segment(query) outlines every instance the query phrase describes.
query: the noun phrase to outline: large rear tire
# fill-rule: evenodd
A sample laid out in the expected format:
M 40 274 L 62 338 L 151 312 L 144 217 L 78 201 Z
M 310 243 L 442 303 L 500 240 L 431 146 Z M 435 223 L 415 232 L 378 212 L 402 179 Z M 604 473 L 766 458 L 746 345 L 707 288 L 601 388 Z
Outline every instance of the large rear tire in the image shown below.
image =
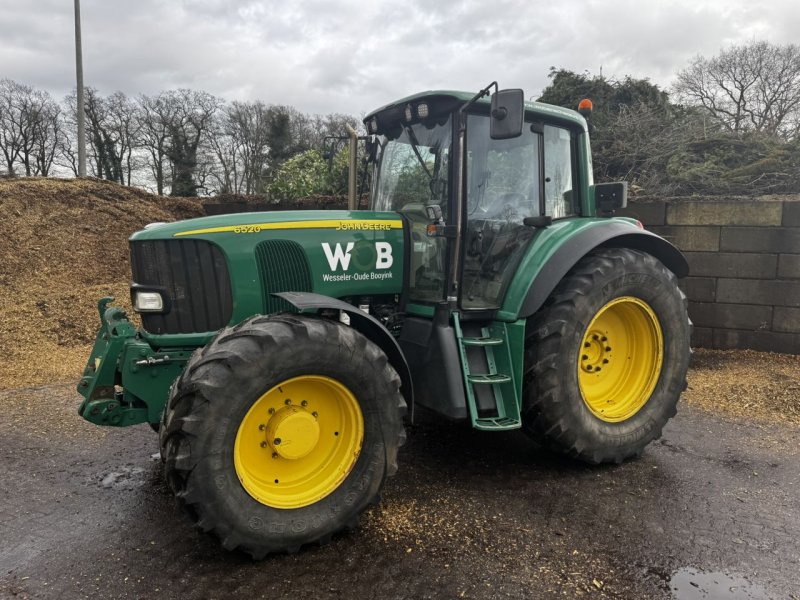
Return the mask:
M 360 333 L 339 323 L 319 318 L 287 314 L 270 317 L 256 317 L 223 331 L 205 347 L 195 352 L 171 392 L 159 435 L 167 482 L 198 527 L 219 537 L 225 549 L 241 549 L 256 558 L 275 552 L 296 552 L 303 544 L 327 542 L 336 531 L 355 526 L 363 509 L 377 502 L 386 477 L 397 470 L 397 450 L 406 437 L 401 420 L 407 407 L 399 391 L 400 379 L 383 352 Z
M 640 454 L 647 444 L 660 436 L 663 427 L 675 413 L 680 393 L 685 389 L 690 353 L 690 328 L 686 300 L 673 273 L 651 255 L 631 249 L 600 249 L 580 261 L 556 288 L 544 307 L 530 319 L 527 330 L 523 408 L 523 427 L 530 436 L 550 448 L 590 463 L 619 462 Z

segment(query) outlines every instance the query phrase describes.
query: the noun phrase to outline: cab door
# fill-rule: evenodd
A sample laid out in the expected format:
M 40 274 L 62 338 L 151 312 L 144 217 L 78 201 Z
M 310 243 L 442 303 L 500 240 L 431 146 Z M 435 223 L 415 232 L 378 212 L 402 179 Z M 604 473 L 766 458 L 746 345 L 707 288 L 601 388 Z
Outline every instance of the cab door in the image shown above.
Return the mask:
M 527 123 L 520 138 L 492 140 L 489 134 L 489 117 L 482 115 L 469 115 L 467 121 L 466 166 L 466 224 L 463 254 L 461 307 L 465 309 L 494 309 L 500 306 L 506 288 L 511 279 L 519 261 L 534 233 L 533 229 L 522 224 L 524 218 L 541 214 L 542 179 L 542 135 Z
M 575 178 L 576 135 L 569 129 L 551 124 L 525 123 L 521 137 L 495 141 L 489 137 L 489 118 L 479 115 L 469 115 L 467 132 L 467 189 L 466 193 L 467 217 L 463 265 L 461 305 L 464 309 L 497 309 L 502 303 L 506 289 L 513 278 L 518 264 L 536 230 L 523 224 L 524 217 L 548 216 L 555 220 L 579 215 L 579 201 L 573 190 Z

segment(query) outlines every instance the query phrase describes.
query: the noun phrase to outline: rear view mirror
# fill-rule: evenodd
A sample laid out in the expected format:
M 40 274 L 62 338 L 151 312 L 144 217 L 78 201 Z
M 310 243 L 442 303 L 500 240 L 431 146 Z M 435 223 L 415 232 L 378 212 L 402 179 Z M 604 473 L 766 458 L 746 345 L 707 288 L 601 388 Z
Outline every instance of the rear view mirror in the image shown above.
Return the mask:
M 491 98 L 490 127 L 490 139 L 509 139 L 519 137 L 522 133 L 524 114 L 524 92 L 520 89 L 509 89 L 505 90 L 498 90 Z

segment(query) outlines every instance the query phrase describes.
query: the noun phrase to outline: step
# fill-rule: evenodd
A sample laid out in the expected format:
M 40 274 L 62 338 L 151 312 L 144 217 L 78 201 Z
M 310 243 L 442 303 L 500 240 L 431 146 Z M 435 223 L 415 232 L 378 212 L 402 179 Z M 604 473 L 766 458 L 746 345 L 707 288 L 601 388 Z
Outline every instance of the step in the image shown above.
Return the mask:
M 474 384 L 487 384 L 491 385 L 496 384 L 508 383 L 512 381 L 511 375 L 498 373 L 496 374 L 469 374 L 467 377 L 468 381 Z
M 473 425 L 476 429 L 483 430 L 489 430 L 494 431 L 520 429 L 521 425 L 521 420 L 504 417 L 495 417 L 493 418 L 479 418 L 474 421 Z
M 494 346 L 501 345 L 505 342 L 502 338 L 488 337 L 484 337 L 466 338 L 466 337 L 461 340 L 463 345 L 468 346 Z

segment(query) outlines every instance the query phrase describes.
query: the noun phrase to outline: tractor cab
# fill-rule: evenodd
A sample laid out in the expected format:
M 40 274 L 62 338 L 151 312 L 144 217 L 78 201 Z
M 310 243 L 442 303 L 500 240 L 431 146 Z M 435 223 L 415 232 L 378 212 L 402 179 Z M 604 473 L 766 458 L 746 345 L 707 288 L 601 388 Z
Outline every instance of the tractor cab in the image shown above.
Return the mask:
M 592 183 L 590 168 L 579 177 L 578 161 L 588 156 L 588 138 L 584 121 L 576 113 L 534 103 L 523 104 L 521 93 L 512 111 L 519 115 L 519 125 L 512 131 L 492 132 L 496 121 L 511 120 L 507 114 L 497 120 L 495 113 L 509 112 L 509 107 L 493 108 L 488 100 L 454 92 L 431 92 L 406 98 L 372 113 L 365 120 L 369 132 L 378 136 L 372 203 L 373 210 L 400 212 L 410 230 L 408 300 L 412 307 L 456 299 L 458 308 L 465 311 L 493 311 L 499 309 L 518 265 L 538 228 L 554 220 L 582 215 L 581 199 Z

